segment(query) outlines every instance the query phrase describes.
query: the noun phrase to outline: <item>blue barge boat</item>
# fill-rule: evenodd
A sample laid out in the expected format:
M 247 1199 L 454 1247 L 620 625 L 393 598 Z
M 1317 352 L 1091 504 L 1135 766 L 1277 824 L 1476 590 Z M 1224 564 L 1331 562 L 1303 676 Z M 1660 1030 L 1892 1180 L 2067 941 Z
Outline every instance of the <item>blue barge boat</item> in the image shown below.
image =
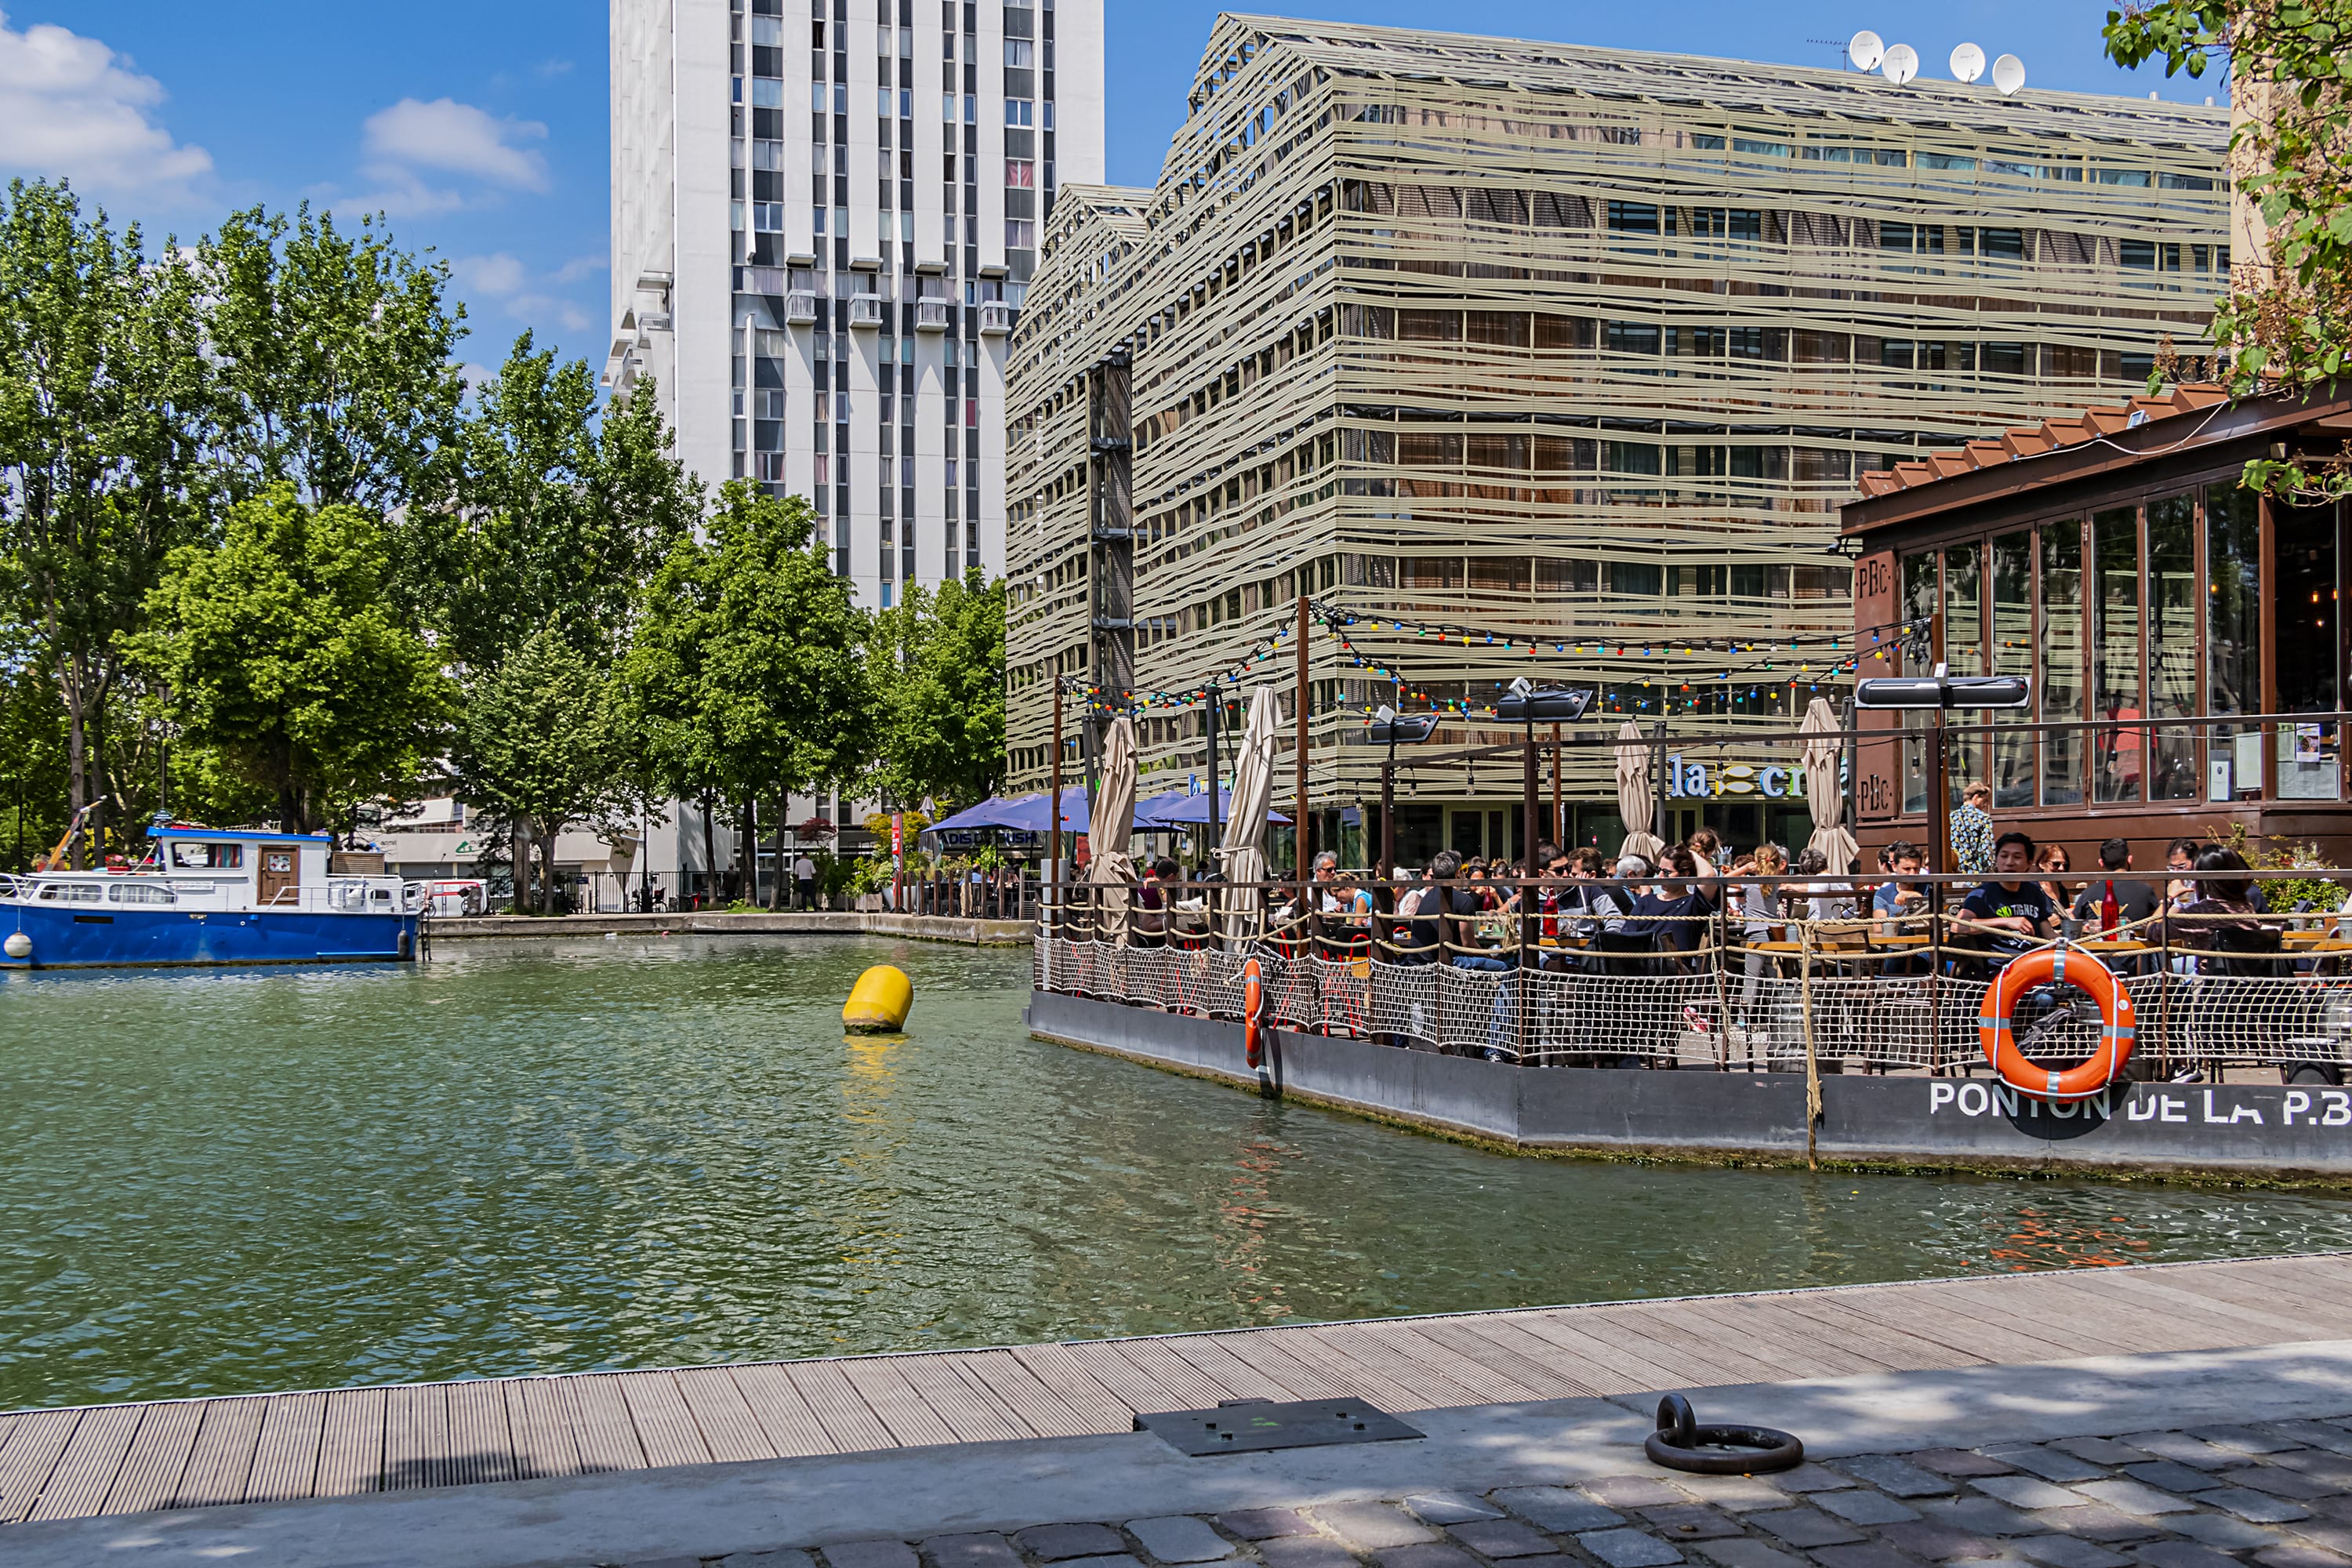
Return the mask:
M 396 877 L 331 873 L 331 837 L 169 824 L 154 827 L 151 858 L 135 867 L 75 871 L 41 871 L 13 879 L 0 902 L 0 969 L 216 965 L 409 961 L 416 957 L 420 914 L 404 907 L 402 881 Z

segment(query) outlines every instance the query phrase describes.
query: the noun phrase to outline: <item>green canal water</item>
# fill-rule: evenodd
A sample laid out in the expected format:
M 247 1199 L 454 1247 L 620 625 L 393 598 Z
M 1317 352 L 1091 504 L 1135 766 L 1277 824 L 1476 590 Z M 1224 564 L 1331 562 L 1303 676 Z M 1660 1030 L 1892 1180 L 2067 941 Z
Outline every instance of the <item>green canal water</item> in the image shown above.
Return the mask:
M 0 1407 L 435 1378 L 913 1349 L 1964 1273 L 2352 1247 L 2352 1204 L 2321 1196 L 2011 1180 L 1849 1176 L 1527 1159 L 1500 1156 L 1029 1040 L 1019 1026 L 1028 956 L 853 939 L 445 942 L 425 965 L 338 970 L 9 976 L 0 988 Z M 837 1009 L 857 971 L 887 960 L 913 973 L 919 1001 L 906 1038 L 845 1042 Z

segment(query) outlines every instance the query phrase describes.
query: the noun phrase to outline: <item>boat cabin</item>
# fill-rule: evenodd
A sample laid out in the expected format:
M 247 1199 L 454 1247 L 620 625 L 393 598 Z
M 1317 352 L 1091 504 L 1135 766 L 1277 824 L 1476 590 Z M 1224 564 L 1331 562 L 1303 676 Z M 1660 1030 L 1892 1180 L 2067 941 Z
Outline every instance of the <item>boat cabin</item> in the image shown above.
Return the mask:
M 18 896 L 37 903 L 168 906 L 197 910 L 280 911 L 396 914 L 403 911 L 402 881 L 398 877 L 332 875 L 332 837 L 173 824 L 151 830 L 152 857 L 136 867 L 41 873 L 24 879 Z

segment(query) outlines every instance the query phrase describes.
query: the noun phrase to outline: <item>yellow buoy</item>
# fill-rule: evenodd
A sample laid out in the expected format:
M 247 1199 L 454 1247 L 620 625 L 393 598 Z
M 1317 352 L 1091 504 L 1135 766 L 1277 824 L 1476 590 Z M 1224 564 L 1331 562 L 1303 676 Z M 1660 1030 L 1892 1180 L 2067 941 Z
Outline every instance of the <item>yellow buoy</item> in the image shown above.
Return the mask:
M 879 965 L 868 969 L 858 977 L 842 1013 L 844 1027 L 858 1033 L 894 1033 L 902 1029 L 911 1007 L 914 988 L 908 975 L 893 965 Z

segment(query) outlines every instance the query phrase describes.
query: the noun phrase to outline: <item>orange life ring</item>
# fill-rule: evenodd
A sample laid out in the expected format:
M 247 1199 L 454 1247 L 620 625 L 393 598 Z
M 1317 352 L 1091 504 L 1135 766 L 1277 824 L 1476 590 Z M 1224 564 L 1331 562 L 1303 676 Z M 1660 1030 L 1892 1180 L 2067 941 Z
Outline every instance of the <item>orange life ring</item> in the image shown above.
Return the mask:
M 2047 1101 L 2075 1100 L 2097 1094 L 2121 1075 L 2135 1047 L 2136 1016 L 2128 992 L 2111 971 L 2093 954 L 2059 948 L 2036 950 L 2010 961 L 1986 992 L 1979 1012 L 1979 1040 L 1988 1060 L 2001 1081 L 2032 1097 Z M 2063 983 L 2085 991 L 2098 1004 L 2102 1017 L 2101 1047 L 2084 1062 L 2060 1072 L 2039 1067 L 2023 1058 L 2011 1028 L 2014 1006 L 2027 990 L 2046 983 Z
M 1246 1064 L 1254 1068 L 1260 1065 L 1262 1054 L 1261 1026 L 1265 1005 L 1264 976 L 1259 958 L 1253 956 L 1245 961 L 1243 970 L 1243 1012 Z

